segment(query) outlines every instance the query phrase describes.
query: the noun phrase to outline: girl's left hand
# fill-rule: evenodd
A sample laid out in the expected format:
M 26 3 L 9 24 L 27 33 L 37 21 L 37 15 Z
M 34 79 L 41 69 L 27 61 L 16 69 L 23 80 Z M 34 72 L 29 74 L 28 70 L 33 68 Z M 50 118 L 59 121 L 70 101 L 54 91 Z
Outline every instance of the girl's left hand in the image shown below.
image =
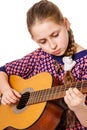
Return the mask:
M 83 106 L 85 105 L 85 95 L 84 95 L 76 88 L 69 88 L 66 92 L 66 94 L 64 98 L 64 100 L 70 109 L 75 112 L 77 110 Z

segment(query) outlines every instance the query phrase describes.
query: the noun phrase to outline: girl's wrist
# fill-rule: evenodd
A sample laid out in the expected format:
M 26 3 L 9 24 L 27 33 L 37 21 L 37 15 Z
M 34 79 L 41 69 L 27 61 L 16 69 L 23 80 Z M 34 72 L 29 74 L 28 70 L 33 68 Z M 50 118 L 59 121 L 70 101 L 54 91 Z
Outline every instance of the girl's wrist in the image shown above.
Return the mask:
M 6 85 L 6 87 L 5 85 L 2 89 L 1 87 L 1 92 L 2 94 L 7 91 L 10 90 L 10 87 Z
M 83 104 L 81 104 L 78 108 L 74 110 L 74 113 L 79 113 L 85 110 L 86 108 L 87 110 L 87 106 L 84 102 Z

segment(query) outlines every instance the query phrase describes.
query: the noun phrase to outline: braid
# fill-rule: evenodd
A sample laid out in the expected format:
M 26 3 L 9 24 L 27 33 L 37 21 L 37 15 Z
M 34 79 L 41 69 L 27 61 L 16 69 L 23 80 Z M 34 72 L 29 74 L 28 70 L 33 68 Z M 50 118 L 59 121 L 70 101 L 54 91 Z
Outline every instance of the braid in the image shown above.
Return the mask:
M 70 29 L 68 32 L 69 36 L 69 40 L 68 47 L 65 53 L 65 57 L 66 56 L 74 57 L 72 56 L 74 55 L 76 51 L 76 47 L 74 43 L 75 43 L 75 42 L 72 30 Z M 67 83 L 75 81 L 75 79 L 72 75 L 70 71 L 67 71 L 64 77 L 64 83 Z M 69 82 L 69 80 L 70 80 L 70 81 Z
M 65 53 L 66 56 L 73 56 L 73 53 L 74 55 L 76 51 L 76 47 L 74 43 L 75 43 L 75 42 L 72 30 L 71 29 L 68 31 L 69 37 L 69 42 L 68 47 Z
M 74 55 L 76 51 L 76 47 L 74 43 L 75 43 L 75 42 L 72 30 L 71 29 L 68 31 L 69 35 L 69 42 L 67 50 L 65 53 L 66 56 L 74 57 L 72 56 Z M 74 113 L 74 112 L 69 109 L 67 110 L 66 111 L 66 119 L 64 123 L 64 125 L 69 126 L 67 127 L 71 127 L 75 125 L 76 117 Z M 75 79 L 71 72 L 72 71 L 66 71 L 64 77 L 64 83 L 67 84 L 75 81 Z

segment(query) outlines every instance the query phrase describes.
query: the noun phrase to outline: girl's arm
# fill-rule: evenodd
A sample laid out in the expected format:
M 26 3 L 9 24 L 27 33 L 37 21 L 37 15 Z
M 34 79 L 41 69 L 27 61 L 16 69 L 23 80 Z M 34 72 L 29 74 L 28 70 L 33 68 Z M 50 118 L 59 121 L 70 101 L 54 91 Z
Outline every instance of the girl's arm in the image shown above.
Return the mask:
M 85 103 L 85 95 L 84 95 L 76 88 L 69 88 L 68 92 L 67 90 L 66 93 L 66 97 L 65 95 L 64 99 L 69 108 L 73 111 L 74 111 L 74 112 L 81 124 L 85 127 L 87 127 L 87 107 Z
M 74 111 L 81 124 L 86 127 L 87 127 L 87 106 L 84 104 L 82 104 L 82 106 L 77 108 L 79 109 Z

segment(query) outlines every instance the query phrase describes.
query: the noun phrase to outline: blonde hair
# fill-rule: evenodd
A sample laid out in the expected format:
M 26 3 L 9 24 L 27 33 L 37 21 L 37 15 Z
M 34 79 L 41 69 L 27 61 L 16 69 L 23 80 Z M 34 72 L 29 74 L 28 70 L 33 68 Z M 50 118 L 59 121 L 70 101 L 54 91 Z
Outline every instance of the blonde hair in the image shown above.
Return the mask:
M 55 22 L 58 24 L 62 24 L 64 23 L 64 19 L 63 15 L 58 7 L 58 6 L 51 2 L 47 0 L 42 0 L 38 2 L 33 5 L 27 12 L 27 26 L 30 33 L 31 33 L 31 29 L 34 24 L 38 21 L 42 21 L 46 19 L 50 18 Z M 65 55 L 70 56 L 70 55 L 72 56 L 75 52 L 76 49 L 75 48 L 74 41 L 75 43 L 73 33 L 71 29 L 68 31 L 69 35 L 69 42 L 68 47 L 65 53 Z
M 47 0 L 42 0 L 38 2 L 33 5 L 27 12 L 27 26 L 30 33 L 31 33 L 31 29 L 36 23 L 38 21 L 40 22 L 48 18 L 50 18 L 55 22 L 58 24 L 60 24 L 60 25 L 64 23 L 64 19 L 63 15 L 58 7 L 59 6 L 57 6 L 53 3 Z M 68 47 L 64 55 L 66 56 L 70 56 L 73 57 L 74 53 L 75 55 L 76 49 L 76 48 L 74 44 L 75 43 L 73 33 L 71 29 L 68 32 L 69 36 L 69 40 Z M 69 117 L 65 120 L 67 120 L 66 124 L 69 126 L 71 126 L 72 122 L 74 122 L 75 119 L 71 117 L 73 117 L 73 114 L 70 113 L 73 113 L 69 110 L 70 111 L 66 113 L 68 113 L 66 117 Z M 66 82 L 70 82 L 68 80 L 69 78 L 71 83 L 74 79 L 70 71 L 67 71 L 64 77 L 64 81 Z
M 30 33 L 31 33 L 31 27 L 38 21 L 42 21 L 46 19 L 51 17 L 55 22 L 59 24 L 62 23 L 63 23 L 63 16 L 61 12 L 57 6 L 51 2 L 46 0 L 42 0 L 36 3 L 28 10 L 27 15 L 27 26 Z

